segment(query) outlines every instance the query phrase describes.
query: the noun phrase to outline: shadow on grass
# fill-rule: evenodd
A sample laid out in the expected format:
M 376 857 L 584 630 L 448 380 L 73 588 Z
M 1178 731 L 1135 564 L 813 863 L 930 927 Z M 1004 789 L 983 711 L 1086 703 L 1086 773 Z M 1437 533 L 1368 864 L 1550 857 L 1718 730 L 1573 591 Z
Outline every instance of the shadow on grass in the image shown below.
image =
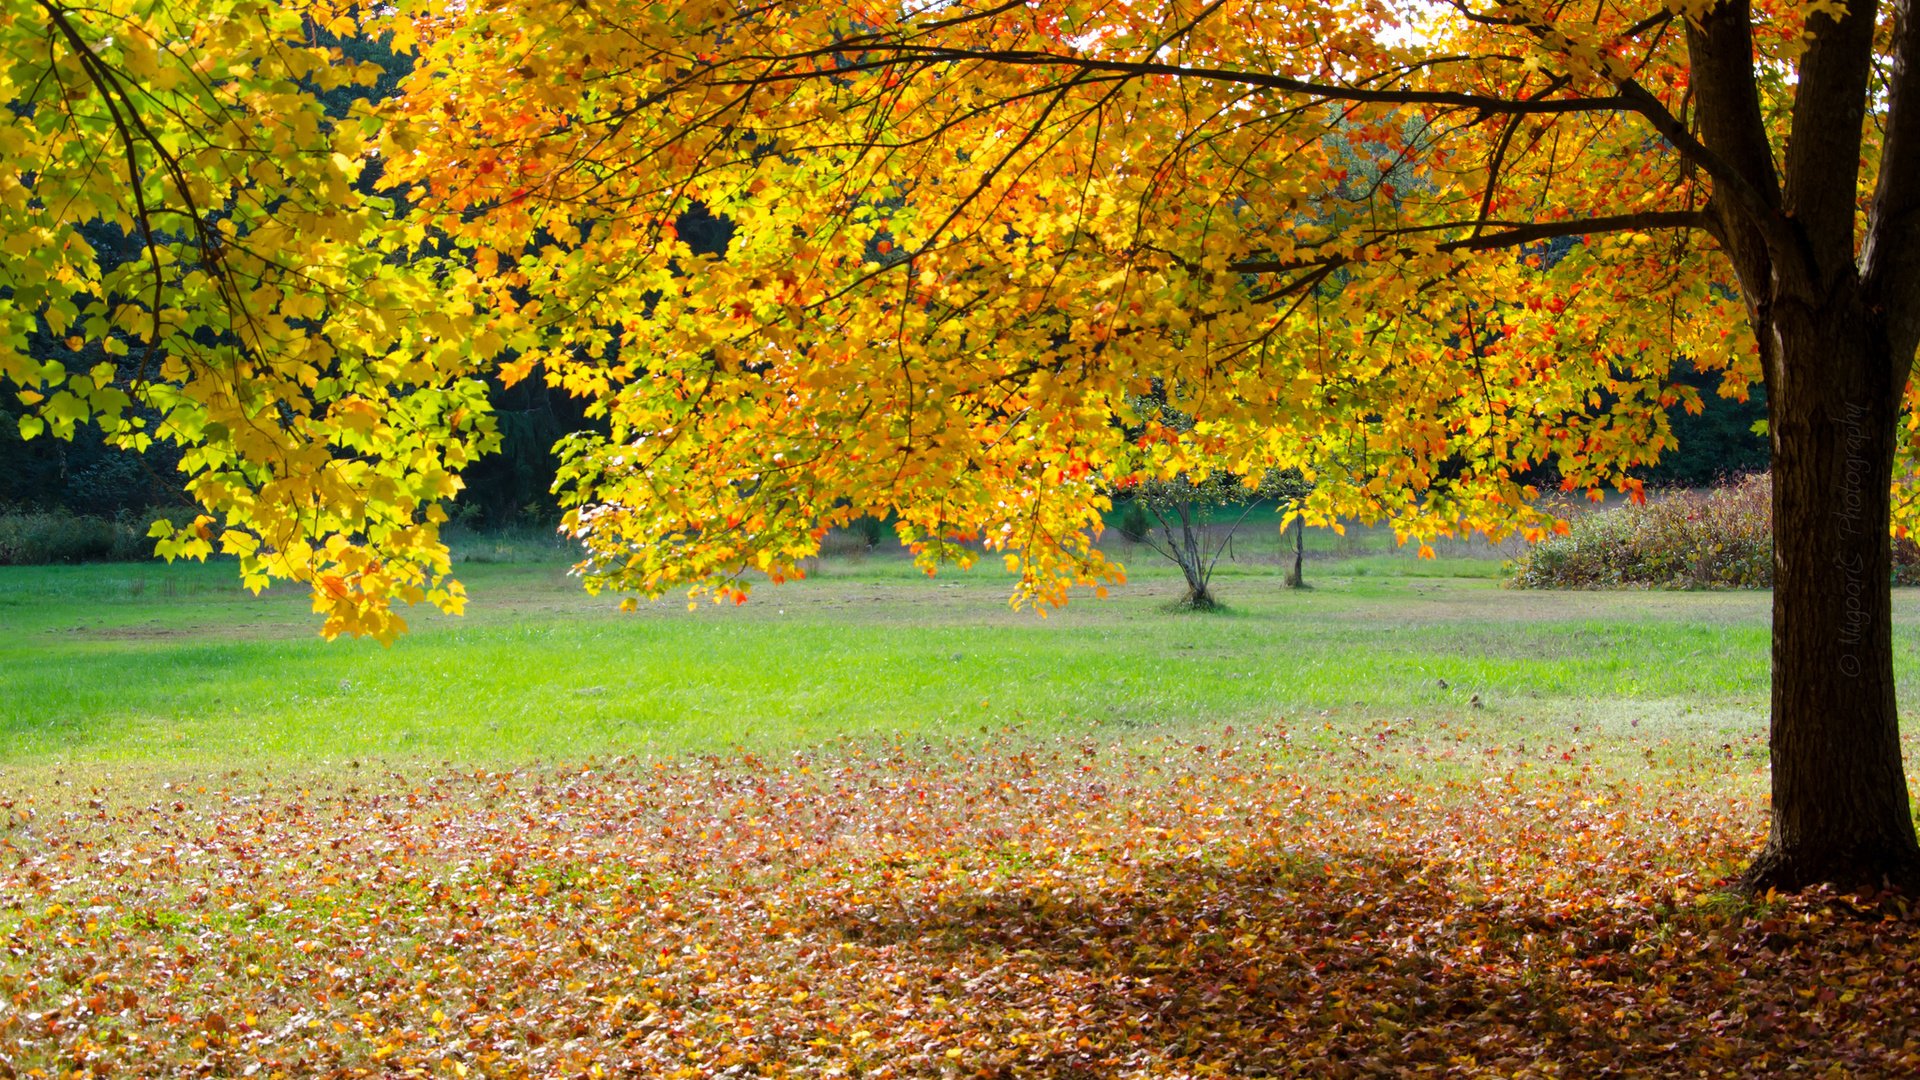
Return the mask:
M 1059 889 L 963 892 L 924 910 L 845 909 L 823 915 L 820 929 L 855 949 L 918 969 L 947 997 L 967 1000 L 975 1024 L 1022 1045 L 980 1075 L 1109 1076 L 1149 1062 L 1160 1075 L 1351 1076 L 1426 1074 L 1564 1075 L 1768 1075 L 1792 1066 L 1858 1075 L 1909 1075 L 1920 1062 L 1920 996 L 1899 976 L 1920 954 L 1920 925 L 1893 899 L 1863 909 L 1831 896 L 1765 906 L 1717 896 L 1694 904 L 1629 899 L 1556 910 L 1540 903 L 1473 902 L 1451 889 L 1444 870 L 1411 860 L 1363 858 L 1341 863 L 1292 860 L 1229 868 L 1160 863 L 1092 892 L 1063 881 Z M 1048 1015 L 1072 1019 L 1065 1037 L 1049 1041 Z

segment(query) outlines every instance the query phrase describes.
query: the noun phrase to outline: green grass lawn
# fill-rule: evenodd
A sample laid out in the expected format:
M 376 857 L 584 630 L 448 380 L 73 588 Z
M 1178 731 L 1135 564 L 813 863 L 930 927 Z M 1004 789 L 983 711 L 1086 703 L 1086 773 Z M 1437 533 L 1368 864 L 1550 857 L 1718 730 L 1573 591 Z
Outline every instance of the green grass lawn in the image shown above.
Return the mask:
M 1046 618 L 1007 608 L 1008 579 L 985 569 L 927 579 L 895 557 L 829 560 L 805 582 L 759 589 L 745 607 L 687 607 L 672 597 L 626 616 L 582 593 L 561 564 L 469 562 L 460 568 L 473 596 L 465 618 L 424 615 L 396 646 L 319 639 L 303 595 L 248 596 L 225 565 L 107 565 L 0 569 L 0 760 L 20 767 L 56 759 L 198 763 L 413 757 L 488 762 L 794 746 L 848 734 L 1161 730 L 1305 716 L 1475 723 L 1518 742 L 1572 730 L 1709 733 L 1750 741 L 1761 731 L 1767 690 L 1767 599 L 1760 593 L 1526 593 L 1499 588 L 1496 560 L 1377 555 L 1309 564 L 1310 591 L 1283 590 L 1272 564 L 1224 564 L 1216 585 L 1229 610 L 1204 616 L 1169 612 L 1178 577 L 1141 553 L 1131 582 L 1103 601 L 1085 597 Z M 1912 684 L 1920 596 L 1897 598 L 1901 671 Z

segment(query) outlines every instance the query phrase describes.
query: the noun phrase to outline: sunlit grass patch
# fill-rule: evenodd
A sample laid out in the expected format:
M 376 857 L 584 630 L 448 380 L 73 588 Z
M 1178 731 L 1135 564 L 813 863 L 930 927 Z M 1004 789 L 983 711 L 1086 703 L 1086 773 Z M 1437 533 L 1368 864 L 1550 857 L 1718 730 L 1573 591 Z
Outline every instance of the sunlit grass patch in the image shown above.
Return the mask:
M 1668 726 L 1711 713 L 1758 729 L 1764 706 L 1767 655 L 1764 595 L 1518 594 L 1485 579 L 1342 575 L 1353 563 L 1330 563 L 1313 592 L 1291 591 L 1250 565 L 1219 579 L 1227 611 L 1202 619 L 1163 612 L 1180 588 L 1174 575 L 1148 566 L 1106 602 L 1086 598 L 1046 619 L 1008 609 L 1002 574 L 924 576 L 898 557 L 832 563 L 805 582 L 761 589 L 745 608 L 687 607 L 671 598 L 623 617 L 549 563 L 466 567 L 474 600 L 465 619 L 425 617 L 393 647 L 318 640 L 304 598 L 284 591 L 251 598 L 222 566 L 91 566 L 0 570 L 0 758 L 20 764 L 50 760 L 315 761 L 381 758 L 509 763 L 531 759 L 803 746 L 846 733 L 960 735 L 1014 726 L 1031 733 L 1158 730 L 1334 711 L 1345 717 L 1474 719 L 1495 729 L 1561 728 L 1592 712 Z M 1910 634 L 1898 651 L 1903 671 L 1916 660 Z M 1897 618 L 1915 617 L 1903 593 Z

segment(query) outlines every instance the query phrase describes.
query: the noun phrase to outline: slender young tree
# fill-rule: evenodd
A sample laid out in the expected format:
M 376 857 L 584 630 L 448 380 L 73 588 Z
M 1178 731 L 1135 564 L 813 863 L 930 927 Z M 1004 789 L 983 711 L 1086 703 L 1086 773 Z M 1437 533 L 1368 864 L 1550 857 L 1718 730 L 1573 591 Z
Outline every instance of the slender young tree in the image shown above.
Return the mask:
M 1234 536 L 1254 510 L 1267 503 L 1277 504 L 1285 511 L 1304 497 L 1306 491 L 1297 471 L 1275 471 L 1249 485 L 1240 478 L 1215 471 L 1202 478 L 1182 473 L 1168 479 L 1150 477 L 1130 485 L 1127 496 L 1141 513 L 1138 541 L 1180 569 L 1187 589 L 1179 604 L 1193 610 L 1210 610 L 1220 605 L 1211 585 L 1215 568 L 1223 554 L 1230 558 Z M 1285 580 L 1289 587 L 1300 586 L 1298 559 Z
M 1304 537 L 1305 519 L 1300 517 L 1295 517 L 1291 525 L 1293 536 L 1292 562 L 1284 578 L 1285 587 L 1298 589 L 1307 587 L 1304 577 Z
M 1227 471 L 1220 463 L 1195 463 L 1185 470 L 1165 477 L 1151 467 L 1152 455 L 1144 455 L 1144 461 L 1135 459 L 1133 469 L 1122 473 L 1119 484 L 1134 510 L 1136 528 L 1131 537 L 1180 569 L 1187 589 L 1179 605 L 1192 610 L 1211 610 L 1220 605 L 1210 585 L 1220 557 L 1231 554 L 1233 538 L 1250 514 L 1265 502 L 1277 505 L 1284 515 L 1296 512 L 1313 487 L 1298 469 L 1272 470 L 1246 478 Z M 1194 420 L 1166 404 L 1164 390 L 1137 399 L 1132 405 L 1148 422 L 1163 426 L 1168 433 L 1184 434 L 1192 429 Z M 1297 564 L 1288 586 L 1299 585 Z
M 1920 880 L 1894 711 L 1888 530 L 1908 515 L 1909 372 L 1920 332 L 1920 115 L 1909 3 L 1272 0 L 958 0 L 948 3 L 403 2 L 389 8 L 210 3 L 191 20 L 167 3 L 35 1 L 0 15 L 0 142 L 15 165 L 0 212 L 10 250 L 0 365 L 58 431 L 92 414 L 139 439 L 174 439 L 208 519 L 169 541 L 172 552 L 242 551 L 250 577 L 308 580 L 332 631 L 394 633 L 394 598 L 457 604 L 432 514 L 490 433 L 476 372 L 542 376 L 591 402 L 608 431 L 567 441 L 561 483 L 592 586 L 651 593 L 686 584 L 738 599 L 750 570 L 784 578 L 836 522 L 890 513 L 929 564 L 994 550 L 1021 573 L 1019 598 L 1050 603 L 1119 575 L 1091 541 L 1115 476 L 1143 454 L 1161 477 L 1220 460 L 1245 476 L 1335 452 L 1364 466 L 1317 477 L 1308 512 L 1388 520 L 1406 537 L 1551 528 L 1519 477 L 1542 462 L 1595 495 L 1670 446 L 1665 407 L 1698 401 L 1673 366 L 1722 372 L 1724 393 L 1766 382 L 1777 506 L 1771 833 L 1748 878 L 1756 886 Z M 314 29 L 387 36 L 417 60 L 397 99 L 337 122 L 311 102 L 314 87 L 362 74 L 312 40 Z M 156 363 L 129 389 L 22 354 L 12 342 L 38 322 L 152 351 Z M 151 258 L 100 276 L 71 229 L 102 217 L 139 232 Z M 673 227 L 696 204 L 733 223 L 724 254 L 697 253 Z M 1173 432 L 1129 404 L 1156 386 L 1194 426 Z M 352 179 L 374 166 L 393 201 L 361 194 Z M 142 429 L 129 397 L 164 418 Z

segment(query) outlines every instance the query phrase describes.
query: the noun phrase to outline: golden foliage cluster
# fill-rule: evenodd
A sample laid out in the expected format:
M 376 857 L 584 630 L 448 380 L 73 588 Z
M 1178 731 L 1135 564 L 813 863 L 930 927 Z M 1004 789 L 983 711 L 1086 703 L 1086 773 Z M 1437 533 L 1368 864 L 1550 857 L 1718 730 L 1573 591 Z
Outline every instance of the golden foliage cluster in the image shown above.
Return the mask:
M 1113 491 L 1132 476 L 1300 468 L 1317 484 L 1303 514 L 1387 519 L 1407 538 L 1549 527 L 1524 479 L 1538 465 L 1595 495 L 1671 445 L 1666 408 L 1697 403 L 1670 377 L 1676 363 L 1722 372 L 1733 395 L 1758 376 L 1739 301 L 1701 223 L 1711 185 L 1658 132 L 1689 108 L 1682 13 L 1657 5 L 1101 2 L 762 5 L 409 0 L 395 5 L 119 0 L 81 10 L 44 0 L 0 12 L 1 236 L 0 370 L 55 435 L 91 418 L 127 447 L 174 441 L 204 519 L 162 539 L 166 555 L 236 554 L 251 585 L 282 577 L 309 584 L 327 631 L 390 637 L 403 627 L 394 602 L 461 606 L 437 527 L 464 465 L 497 444 L 484 381 L 537 378 L 589 399 L 598 430 L 566 440 L 560 486 L 589 586 L 653 595 L 681 585 L 740 600 L 749 575 L 792 576 L 830 525 L 888 516 L 929 567 L 994 552 L 1022 572 L 1017 598 L 1050 605 L 1121 574 L 1093 543 Z M 1761 108 L 1777 132 L 1809 8 L 1761 3 Z M 82 371 L 27 349 L 28 335 L 45 332 L 120 358 Z M 1191 432 L 1145 432 L 1131 403 L 1150 394 L 1196 419 Z M 730 223 L 725 252 L 693 249 L 677 228 L 696 208 Z M 380 75 L 369 41 L 411 65 L 392 95 L 364 92 Z M 108 227 L 136 243 L 138 257 L 113 259 L 94 245 Z

